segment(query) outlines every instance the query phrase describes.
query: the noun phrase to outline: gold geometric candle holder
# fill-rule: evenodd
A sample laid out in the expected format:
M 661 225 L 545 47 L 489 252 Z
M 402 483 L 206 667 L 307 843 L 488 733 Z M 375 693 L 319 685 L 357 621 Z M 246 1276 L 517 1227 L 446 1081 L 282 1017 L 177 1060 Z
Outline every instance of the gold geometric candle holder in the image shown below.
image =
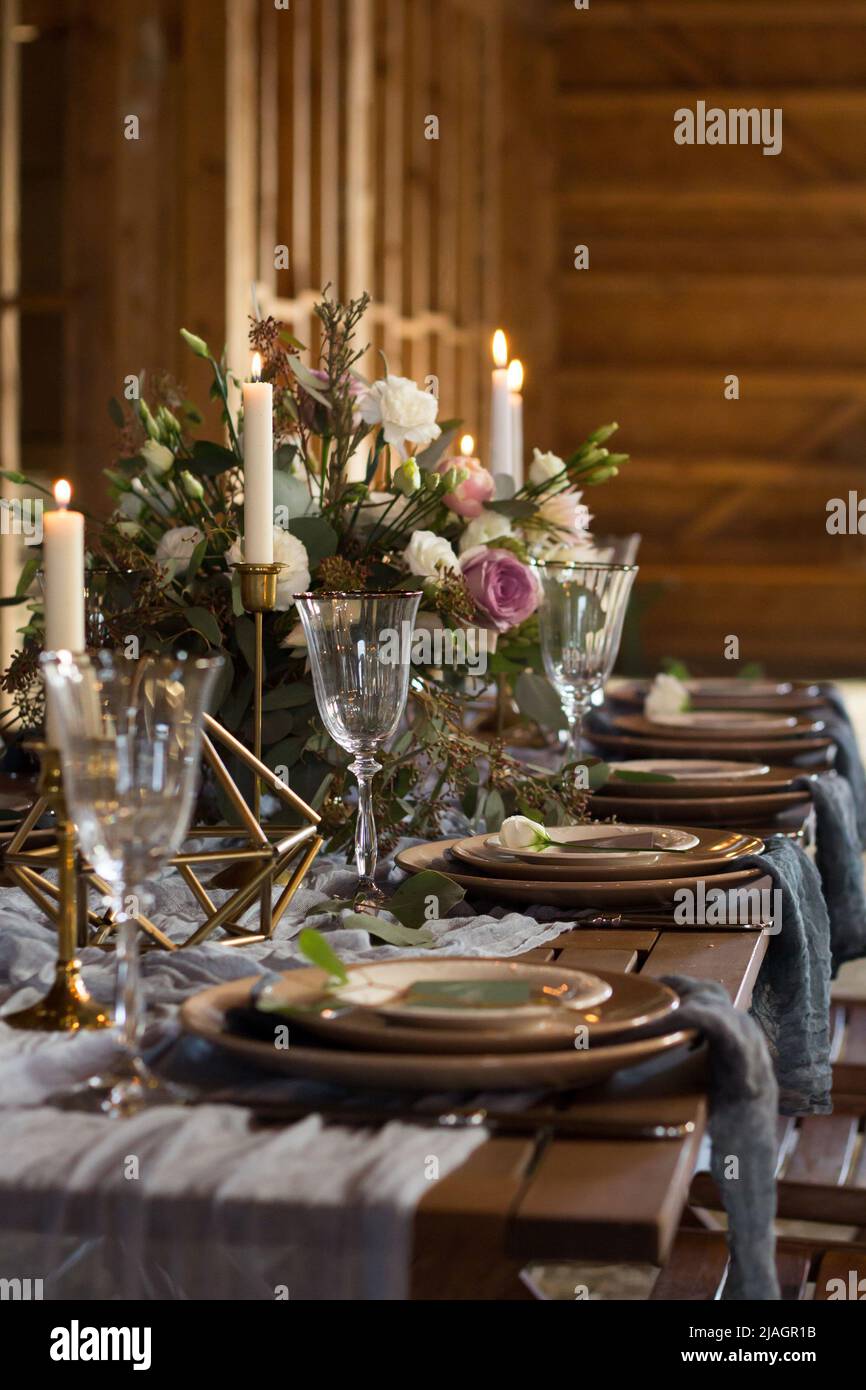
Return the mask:
M 243 607 L 253 616 L 255 629 L 253 750 L 249 750 L 211 715 L 204 718 L 201 752 L 238 817 L 238 824 L 191 828 L 188 839 L 242 839 L 240 846 L 183 850 L 171 859 L 206 916 L 184 942 L 173 941 L 143 913 L 134 918 L 152 946 L 172 950 L 200 944 L 221 930 L 220 945 L 239 946 L 269 940 L 325 841 L 318 833 L 319 815 L 262 762 L 263 656 L 263 614 L 275 609 L 280 563 L 262 564 L 237 564 Z M 89 892 L 94 889 L 104 900 L 110 894 L 107 883 L 76 853 L 74 827 L 64 808 L 59 755 L 40 746 L 42 766 L 39 794 L 0 859 L 14 883 L 22 889 L 59 930 L 58 975 L 49 997 L 20 1016 L 44 1010 L 53 1023 L 16 1022 L 17 1014 L 3 1018 L 14 1026 L 58 1028 L 105 1026 L 109 1016 L 88 1000 L 79 977 L 75 949 L 90 945 L 108 947 L 116 924 L 107 908 L 97 912 L 89 905 Z M 299 827 L 261 825 L 261 798 L 263 786 L 307 823 Z M 57 845 L 26 849 L 29 835 L 47 809 L 54 809 L 57 821 Z M 226 765 L 221 748 L 245 765 L 253 774 L 253 796 L 250 808 Z M 209 886 L 230 887 L 230 896 L 217 907 L 199 874 L 225 866 Z M 241 926 L 238 920 L 258 898 L 260 909 L 258 931 Z M 273 884 L 291 869 L 277 902 L 273 903 Z M 45 869 L 59 869 L 58 885 L 45 877 Z

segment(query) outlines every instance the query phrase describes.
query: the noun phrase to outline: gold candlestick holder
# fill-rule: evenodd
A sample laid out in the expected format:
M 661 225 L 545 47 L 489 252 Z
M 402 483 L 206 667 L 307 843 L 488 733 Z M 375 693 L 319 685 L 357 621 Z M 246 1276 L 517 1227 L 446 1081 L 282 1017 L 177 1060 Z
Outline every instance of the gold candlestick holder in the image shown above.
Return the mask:
M 112 1020 L 109 1010 L 91 999 L 82 981 L 76 952 L 79 934 L 79 886 L 76 859 L 75 827 L 69 817 L 63 792 L 61 763 L 58 752 L 43 745 L 37 745 L 41 764 L 37 815 L 30 814 L 34 823 L 45 808 L 51 808 L 56 818 L 58 883 L 56 887 L 32 870 L 25 854 L 7 853 L 5 860 L 10 879 L 32 896 L 57 924 L 58 944 L 55 979 L 47 994 L 34 1004 L 2 1017 L 5 1024 L 21 1030 L 71 1032 L 86 1028 L 110 1027 Z M 23 843 L 30 831 L 27 826 L 21 839 Z

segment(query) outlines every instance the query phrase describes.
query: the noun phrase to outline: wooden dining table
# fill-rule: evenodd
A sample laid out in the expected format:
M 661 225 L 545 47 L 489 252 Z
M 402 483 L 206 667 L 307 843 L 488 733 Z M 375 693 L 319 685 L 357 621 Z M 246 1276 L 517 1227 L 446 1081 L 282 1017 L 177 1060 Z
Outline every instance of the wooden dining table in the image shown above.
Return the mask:
M 463 1165 L 432 1187 L 420 1204 L 415 1217 L 412 1298 L 423 1300 L 462 1299 L 517 1299 L 533 1297 L 518 1275 L 528 1263 L 589 1260 L 664 1264 L 676 1236 L 706 1128 L 706 1048 L 699 1045 L 622 1072 L 602 1085 L 564 1099 L 563 1108 L 599 1125 L 599 1137 L 564 1136 L 548 1123 L 527 1134 L 493 1134 Z M 771 937 L 762 927 L 705 929 L 670 925 L 657 928 L 576 928 L 518 959 L 557 962 L 574 968 L 635 972 L 657 979 L 675 974 L 719 981 L 738 1009 L 746 1009 Z M 605 1128 L 663 1122 L 693 1126 L 689 1133 L 677 1139 L 606 1138 Z

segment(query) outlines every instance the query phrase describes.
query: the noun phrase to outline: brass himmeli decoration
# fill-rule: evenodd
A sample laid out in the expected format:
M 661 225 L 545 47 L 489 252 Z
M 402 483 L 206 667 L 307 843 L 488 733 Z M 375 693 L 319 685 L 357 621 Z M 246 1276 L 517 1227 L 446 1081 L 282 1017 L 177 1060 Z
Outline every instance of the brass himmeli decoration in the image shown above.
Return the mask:
M 255 622 L 254 697 L 254 725 L 252 753 L 212 716 L 205 715 L 201 751 L 238 818 L 238 824 L 191 828 L 188 838 L 195 840 L 243 837 L 244 843 L 233 848 L 183 850 L 169 861 L 178 871 L 206 916 L 182 944 L 170 939 L 157 925 L 141 914 L 134 918 L 153 946 L 169 950 L 198 945 L 221 929 L 220 945 L 236 946 L 269 940 L 324 842 L 316 830 L 321 817 L 262 762 L 263 614 L 275 608 L 277 579 L 281 564 L 239 564 L 242 603 Z M 13 882 L 29 896 L 64 936 L 58 959 L 58 979 L 51 994 L 59 988 L 61 965 L 71 967 L 63 998 L 76 988 L 83 992 L 73 958 L 75 947 L 108 945 L 116 923 L 108 910 L 97 912 L 89 906 L 88 893 L 93 888 L 106 900 L 110 887 L 75 851 L 75 832 L 63 806 L 59 756 L 44 752 L 39 796 L 8 844 L 1 860 Z M 263 786 L 308 823 L 300 827 L 262 825 L 259 819 Z M 51 808 L 57 816 L 57 845 L 26 850 L 26 840 L 44 813 Z M 253 772 L 253 804 L 250 808 L 226 765 L 220 746 Z M 231 895 L 217 908 L 199 874 L 202 870 L 227 866 L 208 886 L 231 887 Z M 238 919 L 258 897 L 260 908 L 258 931 L 240 925 Z M 289 872 L 277 901 L 273 903 L 273 885 Z M 45 878 L 43 871 L 60 867 L 58 885 Z M 30 1023 L 17 1026 L 62 1026 Z M 69 1023 L 69 1027 L 102 1025 Z M 3 1019 L 14 1024 L 15 1015 Z

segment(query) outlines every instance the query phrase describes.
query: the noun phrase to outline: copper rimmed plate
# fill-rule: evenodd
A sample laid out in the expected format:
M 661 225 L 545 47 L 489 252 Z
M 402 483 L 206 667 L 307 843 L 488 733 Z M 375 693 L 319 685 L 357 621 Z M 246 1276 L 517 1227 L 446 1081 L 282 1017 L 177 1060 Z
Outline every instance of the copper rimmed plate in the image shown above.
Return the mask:
M 295 1019 L 290 1007 L 318 997 L 327 982 L 324 972 L 311 968 L 285 972 L 276 983 L 267 985 L 261 992 L 289 1006 L 288 1013 L 268 1012 L 264 1018 L 328 1039 L 332 1044 L 381 1052 L 457 1053 L 542 1051 L 574 1046 L 576 1027 L 585 1028 L 591 1045 L 601 1041 L 628 1040 L 628 1034 L 673 1014 L 679 1003 L 677 995 L 666 986 L 641 976 L 600 971 L 591 973 L 608 988 L 608 996 L 586 1010 L 569 1013 L 548 1010 L 548 1017 L 530 1029 L 487 1023 L 484 1028 L 427 1028 L 414 1023 L 408 1026 L 369 1009 L 354 1009 L 327 1019 L 314 1014 Z M 438 959 L 434 964 L 458 976 L 468 966 L 521 964 L 518 962 L 451 957 Z M 430 969 L 431 961 L 416 962 L 422 969 Z M 564 980 L 570 980 L 571 970 L 560 971 Z M 399 962 L 403 967 L 414 964 L 405 958 Z
M 520 878 L 486 872 L 462 862 L 450 853 L 454 839 L 404 849 L 396 857 L 397 865 L 410 873 L 433 869 L 446 875 L 475 895 L 530 904 L 545 904 L 564 907 L 595 907 L 600 908 L 673 903 L 676 894 L 684 890 L 696 891 L 698 882 L 703 882 L 707 890 L 717 887 L 724 889 L 772 887 L 772 880 L 757 868 L 742 869 L 732 868 L 725 872 L 680 877 L 636 880 L 543 880 L 530 874 Z
M 760 759 L 771 764 L 786 762 L 804 766 L 831 766 L 835 759 L 836 745 L 831 737 L 810 738 L 799 737 L 787 739 L 770 739 L 759 741 L 744 741 L 702 739 L 700 743 L 700 756 L 730 758 L 735 752 L 737 760 L 748 764 Z M 631 755 L 642 758 L 653 757 L 689 758 L 696 749 L 694 741 L 606 733 L 592 729 L 587 736 L 597 748 L 622 759 Z
M 700 711 L 687 711 L 658 718 L 649 718 L 641 714 L 622 714 L 614 717 L 615 730 L 641 737 L 659 737 L 689 740 L 734 741 L 754 741 L 765 738 L 778 739 L 812 737 L 822 734 L 825 727 L 823 721 L 794 715 L 781 714 L 777 715 L 741 710 L 721 711 L 704 710 Z
M 650 758 L 609 764 L 612 774 L 597 794 L 618 799 L 682 800 L 687 799 L 729 798 L 735 800 L 755 796 L 768 796 L 784 793 L 805 794 L 794 787 L 794 781 L 808 775 L 803 769 L 758 763 L 748 764 L 722 759 L 699 759 Z M 631 780 L 619 772 L 630 772 L 671 777 L 672 781 L 655 781 Z
M 573 1047 L 527 1053 L 423 1054 L 404 1052 L 379 1052 L 300 1044 L 286 1048 L 274 1047 L 275 1042 L 232 1034 L 227 1015 L 247 1002 L 253 980 L 248 978 L 201 991 L 184 1002 L 179 1015 L 184 1030 L 264 1070 L 351 1087 L 366 1086 L 412 1090 L 520 1090 L 525 1088 L 570 1089 L 595 1084 L 621 1070 L 691 1043 L 697 1035 L 691 1030 L 679 1030 L 657 1037 L 580 1049 Z
M 688 877 L 703 873 L 720 872 L 746 855 L 763 852 L 763 842 L 755 837 L 724 829 L 718 830 L 683 825 L 682 829 L 690 836 L 693 847 L 669 852 L 645 852 L 608 857 L 591 855 L 549 858 L 546 852 L 537 854 L 533 860 L 521 855 L 510 855 L 490 842 L 497 837 L 481 835 L 455 841 L 452 846 L 453 855 L 469 867 L 510 878 L 535 878 L 542 881 L 623 880 Z M 594 794 L 591 804 L 596 812 L 600 803 Z
M 741 708 L 783 710 L 794 712 L 827 709 L 826 698 L 817 684 L 799 681 L 746 680 L 731 677 L 697 679 L 685 681 L 693 708 Z M 606 696 L 616 704 L 642 709 L 651 685 L 650 680 L 633 680 L 616 678 L 607 683 Z

